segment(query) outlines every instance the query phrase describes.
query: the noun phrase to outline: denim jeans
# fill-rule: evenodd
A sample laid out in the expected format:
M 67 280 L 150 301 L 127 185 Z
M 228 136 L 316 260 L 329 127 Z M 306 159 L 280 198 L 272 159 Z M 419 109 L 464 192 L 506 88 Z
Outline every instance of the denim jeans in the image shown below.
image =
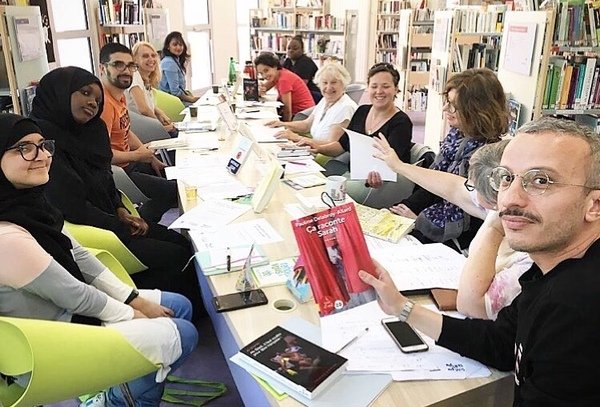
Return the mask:
M 190 301 L 185 297 L 179 294 L 167 292 L 162 292 L 161 299 L 161 305 L 165 306 L 173 310 L 174 314 L 173 322 L 176 324 L 181 339 L 182 353 L 176 362 L 171 365 L 172 372 L 179 367 L 196 347 L 198 340 L 198 333 L 196 329 L 190 321 L 192 316 L 192 307 Z M 160 383 L 155 382 L 156 374 L 157 373 L 153 372 L 146 375 L 130 381 L 126 383 L 136 407 L 154 407 L 159 405 L 164 388 L 164 382 Z M 127 398 L 122 392 L 120 386 L 113 386 L 107 392 L 106 407 L 124 407 L 128 406 Z

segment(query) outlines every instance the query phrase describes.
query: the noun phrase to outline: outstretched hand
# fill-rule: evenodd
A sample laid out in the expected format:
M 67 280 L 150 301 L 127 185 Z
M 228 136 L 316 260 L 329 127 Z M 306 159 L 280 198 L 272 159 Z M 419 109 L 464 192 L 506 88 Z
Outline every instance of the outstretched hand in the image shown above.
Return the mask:
M 319 144 L 312 139 L 305 137 L 301 137 L 301 139 L 297 141 L 296 145 L 301 146 L 309 146 L 309 151 L 314 154 L 319 153 Z
M 394 149 L 390 145 L 384 135 L 380 132 L 379 134 L 373 137 L 374 142 L 373 146 L 379 151 L 372 155 L 385 162 L 392 170 L 396 171 L 396 167 L 402 163 Z
M 389 315 L 399 316 L 406 299 L 397 289 L 389 274 L 377 261 L 373 260 L 375 267 L 375 276 L 372 275 L 362 270 L 359 271 L 359 277 L 367 284 L 371 285 L 377 293 L 378 297 L 378 302 L 382 310 Z

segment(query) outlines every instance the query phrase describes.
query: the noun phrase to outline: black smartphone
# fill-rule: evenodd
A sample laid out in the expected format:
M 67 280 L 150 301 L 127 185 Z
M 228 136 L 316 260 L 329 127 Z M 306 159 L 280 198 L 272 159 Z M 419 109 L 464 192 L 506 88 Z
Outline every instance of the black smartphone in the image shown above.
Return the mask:
M 428 350 L 428 346 L 416 331 L 405 322 L 401 322 L 396 318 L 386 318 L 381 321 L 385 328 L 392 337 L 402 352 L 407 353 L 420 352 Z
M 213 303 L 217 312 L 224 312 L 267 304 L 268 300 L 263 290 L 261 289 L 257 289 L 246 291 L 213 297 Z

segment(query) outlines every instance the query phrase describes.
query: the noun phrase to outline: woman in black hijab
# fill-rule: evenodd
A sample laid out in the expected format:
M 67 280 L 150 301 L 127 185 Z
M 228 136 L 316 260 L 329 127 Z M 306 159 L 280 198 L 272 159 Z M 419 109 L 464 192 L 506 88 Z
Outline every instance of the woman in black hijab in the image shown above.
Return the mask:
M 141 262 L 148 266 L 148 270 L 131 275 L 137 286 L 143 288 L 159 288 L 184 294 L 193 302 L 194 308 L 200 310 L 201 303 L 197 278 L 191 266 L 181 273 L 192 253 L 190 244 L 183 236 L 162 226 L 131 215 L 123 205 L 112 178 L 110 141 L 106 126 L 100 117 L 103 107 L 103 95 L 101 81 L 88 71 L 75 67 L 56 68 L 44 76 L 39 83 L 33 103 L 32 118 L 37 122 L 45 136 L 56 141 L 56 151 L 46 191 L 47 196 L 51 203 L 58 207 L 67 221 L 112 230 Z

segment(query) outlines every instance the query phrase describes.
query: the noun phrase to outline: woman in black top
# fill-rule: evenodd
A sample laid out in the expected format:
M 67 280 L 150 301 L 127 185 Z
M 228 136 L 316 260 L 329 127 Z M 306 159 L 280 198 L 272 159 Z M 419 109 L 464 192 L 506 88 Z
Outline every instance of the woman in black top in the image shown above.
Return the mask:
M 307 85 L 316 104 L 322 97 L 321 91 L 313 80 L 318 69 L 318 68 L 314 61 L 304 53 L 304 45 L 302 37 L 299 35 L 292 38 L 288 44 L 287 49 L 287 57 L 283 63 L 283 67 L 293 72 L 303 79 Z
M 49 201 L 61 211 L 65 219 L 73 223 L 93 226 L 112 231 L 148 269 L 131 276 L 139 288 L 159 288 L 184 294 L 191 300 L 195 307 L 200 307 L 199 285 L 194 271 L 189 268 L 181 272 L 192 254 L 191 245 L 183 236 L 162 226 L 132 215 L 124 206 L 112 178 L 110 142 L 106 126 L 100 117 L 103 109 L 103 95 L 101 81 L 88 71 L 75 67 L 56 68 L 44 76 L 40 81 L 33 104 L 32 116 L 47 138 L 56 140 L 56 148 L 50 173 L 50 178 L 45 191 Z

